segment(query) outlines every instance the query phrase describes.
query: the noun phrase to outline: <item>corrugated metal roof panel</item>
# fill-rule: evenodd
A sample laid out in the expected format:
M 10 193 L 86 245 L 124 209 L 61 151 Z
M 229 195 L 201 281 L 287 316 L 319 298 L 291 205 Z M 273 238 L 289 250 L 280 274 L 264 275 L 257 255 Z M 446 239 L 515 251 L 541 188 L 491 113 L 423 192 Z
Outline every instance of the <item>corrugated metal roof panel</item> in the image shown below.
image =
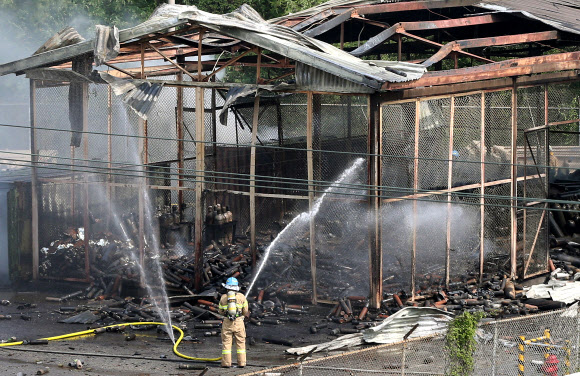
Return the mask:
M 392 70 L 358 58 L 329 44 L 304 35 L 288 27 L 269 23 L 263 20 L 251 7 L 244 5 L 234 12 L 222 15 L 217 15 L 202 11 L 193 6 L 162 5 L 156 11 L 150 20 L 131 29 L 124 30 L 119 33 L 121 42 L 129 40 L 131 36 L 138 37 L 143 35 L 144 30 L 150 32 L 160 31 L 179 22 L 188 22 L 194 25 L 198 25 L 227 36 L 247 42 L 325 72 L 342 79 L 377 90 L 386 82 L 395 82 L 406 81 L 410 79 L 405 75 L 394 74 Z M 0 75 L 46 66 L 62 61 L 65 57 L 70 58 L 88 52 L 89 45 L 92 50 L 95 42 L 89 41 L 88 45 L 82 43 L 58 49 L 62 52 L 54 56 L 47 52 L 42 59 L 32 57 L 0 66 Z M 419 78 L 425 70 L 421 67 L 414 71 L 418 74 L 412 77 Z M 69 48 L 73 53 L 66 53 Z
M 553 0 L 549 1 L 543 0 L 488 0 L 475 5 L 483 8 L 500 12 L 520 13 L 526 17 L 537 20 L 563 31 L 580 34 L 580 5 L 578 1 L 560 0 Z

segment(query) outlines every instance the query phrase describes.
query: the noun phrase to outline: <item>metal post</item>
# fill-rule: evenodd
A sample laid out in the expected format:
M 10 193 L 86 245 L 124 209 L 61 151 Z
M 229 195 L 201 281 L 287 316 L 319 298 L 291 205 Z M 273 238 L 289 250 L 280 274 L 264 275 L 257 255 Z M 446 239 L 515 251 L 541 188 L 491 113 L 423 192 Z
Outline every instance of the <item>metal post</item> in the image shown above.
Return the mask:
M 139 215 L 138 227 L 139 247 L 139 262 L 144 268 L 145 228 L 145 205 L 147 204 L 145 201 L 146 177 L 144 166 L 141 166 L 141 173 L 143 175 L 139 177 L 138 209 Z M 139 137 L 138 141 L 139 157 L 139 164 L 143 165 L 144 161 L 145 142 L 143 137 Z M 145 132 L 145 122 L 140 116 L 138 119 L 139 136 L 144 136 Z M 142 278 L 142 286 L 145 282 L 143 276 Z
M 397 43 L 397 59 L 398 61 L 402 61 L 402 36 L 399 34 L 398 33 L 396 37 Z
M 369 124 L 368 129 L 368 144 L 367 149 L 369 154 L 368 159 L 369 211 L 372 215 L 372 224 L 369 228 L 369 257 L 370 279 L 370 305 L 372 308 L 379 309 L 382 298 L 382 254 L 381 237 L 380 214 L 380 197 L 378 188 L 380 185 L 380 159 L 378 156 L 381 150 L 381 121 L 380 102 L 376 96 L 370 96 L 368 99 Z
M 254 101 L 252 128 L 252 134 L 250 158 L 250 187 L 249 191 L 250 205 L 250 242 L 252 258 L 252 265 L 255 266 L 257 261 L 256 236 L 256 197 L 255 195 L 256 191 L 255 187 L 256 153 L 257 132 L 259 116 L 260 98 L 257 92 Z
M 451 100 L 450 115 L 449 143 L 448 152 L 448 189 L 452 189 L 452 183 L 454 139 L 454 127 L 455 105 L 455 97 L 453 96 L 449 99 Z M 446 251 L 445 282 L 445 286 L 449 287 L 450 271 L 450 260 L 451 238 L 451 212 L 452 208 L 451 203 L 452 198 L 451 193 L 447 193 L 447 208 L 446 231 Z
M 76 205 L 75 184 L 71 184 L 70 199 L 71 204 L 70 209 L 70 216 L 71 218 L 75 218 L 76 214 Z M 75 169 L 76 165 L 75 156 L 75 146 L 70 146 L 71 166 L 71 182 L 76 180 L 76 173 Z M 77 228 L 78 227 L 76 223 L 74 224 Z
M 313 145 L 313 94 L 310 90 L 307 94 L 307 166 L 308 188 L 309 210 L 311 212 L 314 202 L 314 192 L 313 177 L 314 173 L 313 168 L 313 151 L 312 153 Z M 314 218 L 310 215 L 309 222 L 310 256 L 310 260 L 312 284 L 312 303 L 317 305 L 317 289 L 316 266 L 316 258 L 315 225 Z
M 108 165 L 107 163 L 108 170 L 107 183 L 107 197 L 108 213 L 112 213 L 112 179 L 113 179 L 111 174 L 112 170 L 112 135 L 113 131 L 112 122 L 112 91 L 111 87 L 107 84 L 107 104 L 108 108 L 107 123 L 107 142 L 108 148 L 107 153 Z M 108 231 L 111 231 L 110 224 L 110 215 L 107 215 L 107 220 L 106 227 Z
M 493 342 L 492 363 L 492 376 L 496 376 L 496 363 L 497 355 L 498 335 L 498 327 L 497 329 L 498 324 L 497 321 L 493 324 L 494 326 Z
M 485 92 L 481 92 L 481 111 L 480 156 L 480 175 L 481 180 L 480 191 L 480 242 L 479 265 L 479 283 L 483 284 L 484 264 L 484 254 L 485 246 L 484 242 L 485 230 L 485 160 L 486 153 L 485 134 Z
M 180 221 L 184 221 L 182 210 L 183 204 L 183 192 L 182 188 L 184 184 L 184 177 L 183 173 L 184 165 L 184 154 L 183 129 L 184 125 L 183 118 L 183 103 L 184 89 L 181 85 L 176 88 L 177 92 L 176 105 L 176 123 L 178 143 L 177 157 L 178 161 L 178 187 L 180 188 L 177 192 L 178 200 L 178 210 Z M 177 72 L 177 80 L 181 82 L 183 81 L 183 72 Z M 198 111 L 204 112 L 204 109 L 196 108 L 196 115 Z
M 204 34 L 204 29 L 200 27 L 198 34 L 198 47 L 197 62 L 198 80 L 202 82 L 202 42 Z
M 511 188 L 510 193 L 511 197 L 510 214 L 510 244 L 511 248 L 510 253 L 510 276 L 513 280 L 517 278 L 517 219 L 516 215 L 517 197 L 517 169 L 516 164 L 517 150 L 517 94 L 516 81 L 514 77 L 513 82 L 511 104 L 512 109 L 511 120 L 511 164 L 510 168 L 511 174 Z
M 580 306 L 576 311 L 576 341 L 575 362 L 575 368 L 578 368 L 579 366 L 580 343 Z
M 139 237 L 139 261 L 142 266 L 144 266 L 144 249 L 145 245 L 144 238 L 144 230 L 145 222 L 144 224 L 145 209 L 144 194 L 145 186 L 144 177 L 140 178 L 141 191 L 138 195 L 138 203 L 139 221 L 138 225 Z M 141 54 L 141 62 L 140 66 L 141 70 L 140 78 L 145 78 L 144 69 L 144 62 L 145 44 L 140 44 Z M 138 144 L 140 157 L 139 163 L 143 164 L 143 157 L 145 145 L 143 138 L 139 138 Z M 145 131 L 145 127 L 143 119 L 140 116 L 138 120 L 139 130 L 139 135 L 144 135 Z M 141 284 L 143 285 L 144 281 L 143 276 L 142 277 Z
M 84 215 L 83 219 L 84 235 L 85 263 L 85 277 L 87 281 L 90 281 L 90 244 L 89 246 L 91 235 L 89 211 L 90 209 L 89 200 L 90 195 L 89 188 L 89 177 L 90 173 L 88 172 L 90 167 L 88 163 L 89 157 L 88 123 L 88 83 L 82 83 L 82 119 L 83 139 L 84 163 L 86 171 L 84 175 Z
M 518 376 L 524 376 L 525 364 L 525 349 L 524 345 L 525 339 L 526 341 L 525 336 L 521 336 L 519 337 L 518 348 Z
M 546 198 L 550 197 L 550 185 L 549 183 L 550 179 L 549 174 L 550 170 L 549 165 L 550 162 L 549 157 L 549 128 L 544 129 L 544 143 L 545 141 L 544 155 L 545 177 L 544 182 L 545 186 Z M 544 124 L 547 125 L 549 121 L 549 111 L 548 88 L 547 83 L 544 87 Z M 549 220 L 548 221 L 549 215 L 548 207 L 547 203 L 544 207 L 546 221 L 546 225 L 545 238 L 546 244 L 549 244 L 550 229 Z M 547 269 L 549 269 L 550 252 L 546 252 L 545 264 Z M 575 353 L 578 354 L 578 351 Z
M 205 170 L 205 160 L 204 127 L 204 89 L 197 86 L 195 90 L 196 106 L 195 140 L 196 150 L 196 168 L 195 199 L 195 220 L 194 224 L 195 230 L 195 252 L 194 256 L 195 260 L 194 264 L 195 268 L 195 290 L 200 292 L 203 286 L 203 281 L 202 277 L 203 273 L 203 246 L 202 248 L 204 209 L 202 193 L 203 193 L 205 175 L 203 171 Z
M 413 204 L 413 217 L 412 240 L 411 274 L 411 284 L 412 300 L 414 300 L 416 281 L 416 258 L 417 236 L 417 197 L 414 197 Z M 413 191 L 416 196 L 418 192 L 418 175 L 419 141 L 420 106 L 421 103 L 418 98 L 416 101 L 415 116 L 414 161 L 414 170 Z
M 406 358 L 407 341 L 406 340 L 403 342 L 402 353 L 401 372 L 401 376 L 405 376 Z
M 36 86 L 34 80 L 30 80 L 30 124 L 31 128 L 30 132 L 31 152 L 31 206 L 32 204 L 31 211 L 32 216 L 31 220 L 32 242 L 32 274 L 33 280 L 38 280 L 39 255 L 40 248 L 39 245 L 39 195 L 37 169 L 38 159 L 38 151 L 36 143 Z

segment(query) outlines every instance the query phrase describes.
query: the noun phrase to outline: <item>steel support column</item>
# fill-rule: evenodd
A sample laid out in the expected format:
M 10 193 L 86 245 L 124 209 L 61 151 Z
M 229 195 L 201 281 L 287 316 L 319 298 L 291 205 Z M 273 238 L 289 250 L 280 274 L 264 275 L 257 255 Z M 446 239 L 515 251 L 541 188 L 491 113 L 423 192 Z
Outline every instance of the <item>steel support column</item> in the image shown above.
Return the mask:
M 313 182 L 314 174 L 313 167 L 313 107 L 313 93 L 309 91 L 307 94 L 307 166 L 308 188 L 309 211 L 312 212 L 314 201 L 314 190 L 315 188 Z M 317 293 L 316 260 L 315 223 L 314 218 L 310 215 L 309 222 L 309 236 L 310 256 L 310 260 L 312 284 L 312 303 L 317 305 Z
M 517 168 L 516 166 L 517 158 L 517 89 L 514 78 L 514 84 L 512 88 L 511 105 L 511 148 L 510 175 L 511 179 L 510 190 L 511 201 L 510 210 L 510 275 L 512 279 L 517 278 L 517 216 L 516 218 L 517 212 L 516 208 L 517 204 Z
M 184 87 L 176 87 L 176 115 L 177 143 L 178 151 L 177 149 L 178 171 L 178 187 L 183 187 L 184 181 L 184 176 L 183 172 L 184 166 L 184 141 L 183 130 L 184 126 L 183 117 L 183 105 Z M 180 221 L 184 221 L 182 210 L 183 204 L 183 189 L 178 189 L 178 210 Z M 183 81 L 183 75 L 180 71 L 177 75 L 177 81 Z M 198 112 L 196 107 L 196 114 Z
M 415 113 L 415 125 L 414 148 L 414 160 L 413 158 L 414 166 L 413 189 L 414 196 L 413 203 L 413 213 L 412 244 L 411 267 L 411 290 L 412 298 L 414 301 L 416 282 L 416 260 L 417 238 L 417 228 L 418 216 L 417 209 L 418 177 L 419 155 L 419 136 L 420 114 L 420 109 L 421 103 L 417 98 L 416 102 Z
M 195 194 L 195 218 L 194 222 L 195 232 L 195 249 L 194 253 L 195 279 L 195 288 L 199 293 L 203 286 L 203 281 L 202 277 L 203 271 L 203 230 L 204 210 L 203 193 L 205 174 L 205 150 L 204 137 L 205 131 L 204 118 L 205 113 L 204 98 L 204 89 L 199 87 L 195 89 L 196 109 L 195 135 L 196 157 L 196 171 Z
M 485 240 L 485 158 L 486 154 L 485 133 L 485 92 L 481 92 L 481 118 L 480 141 L 480 193 L 480 239 L 479 262 L 479 284 L 483 283 Z
M 446 235 L 446 246 L 445 269 L 445 286 L 449 288 L 450 272 L 450 261 L 451 239 L 451 228 L 452 206 L 451 202 L 452 198 L 451 193 L 447 193 L 447 202 Z M 453 168 L 454 133 L 455 102 L 455 97 L 451 95 L 450 121 L 448 155 L 448 182 L 447 180 L 448 189 L 451 190 L 453 182 L 452 180 Z
M 89 171 L 90 167 L 88 163 L 89 157 L 88 121 L 88 104 L 89 100 L 88 95 L 88 83 L 82 83 L 82 120 L 83 140 L 83 148 L 84 164 L 86 171 L 84 175 L 84 207 L 83 209 L 84 213 L 83 217 L 84 237 L 85 261 L 85 277 L 87 281 L 90 281 L 90 245 L 89 245 L 91 236 L 90 219 L 89 215 L 90 213 L 90 207 L 89 202 L 90 198 L 89 185 L 90 175 Z
M 369 197 L 368 202 L 371 218 L 369 250 L 370 282 L 370 307 L 377 309 L 380 307 L 383 293 L 382 278 L 382 271 L 383 267 L 381 239 L 380 208 L 381 203 L 379 187 L 381 183 L 380 178 L 380 157 L 378 156 L 381 152 L 381 136 L 382 132 L 381 121 L 380 100 L 375 96 L 369 96 L 368 102 L 369 114 L 368 143 L 368 173 Z
M 39 245 L 39 194 L 37 168 L 38 158 L 38 151 L 36 143 L 36 89 L 34 80 L 30 80 L 30 121 L 31 163 L 31 207 L 32 257 L 32 274 L 33 280 L 38 280 L 39 255 L 40 248 Z

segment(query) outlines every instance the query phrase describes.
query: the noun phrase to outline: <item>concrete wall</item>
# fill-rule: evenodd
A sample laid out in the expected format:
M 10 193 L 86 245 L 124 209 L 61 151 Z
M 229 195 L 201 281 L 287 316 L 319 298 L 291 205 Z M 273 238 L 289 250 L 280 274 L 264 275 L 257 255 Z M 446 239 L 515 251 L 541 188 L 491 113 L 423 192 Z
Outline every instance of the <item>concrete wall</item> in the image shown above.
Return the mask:
M 10 284 L 9 273 L 8 239 L 8 215 L 7 194 L 11 187 L 11 185 L 7 183 L 0 183 L 0 286 L 6 285 Z

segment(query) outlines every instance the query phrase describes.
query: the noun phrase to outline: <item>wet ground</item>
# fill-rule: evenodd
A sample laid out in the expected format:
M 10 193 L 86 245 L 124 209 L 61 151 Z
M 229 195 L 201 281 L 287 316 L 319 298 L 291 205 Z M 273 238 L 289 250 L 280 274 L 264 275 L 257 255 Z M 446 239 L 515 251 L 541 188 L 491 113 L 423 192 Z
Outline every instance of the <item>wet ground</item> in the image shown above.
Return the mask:
M 286 346 L 271 344 L 261 340 L 266 336 L 291 341 L 295 347 L 325 342 L 336 337 L 329 335 L 329 329 L 313 335 L 308 328 L 328 312 L 328 307 L 321 307 L 318 312 L 303 316 L 300 323 L 285 323 L 281 325 L 271 325 L 255 326 L 247 323 L 248 366 L 244 368 L 220 369 L 219 364 L 188 361 L 175 355 L 172 350 L 172 343 L 154 329 L 146 331 L 133 331 L 127 327 L 127 333 L 133 332 L 137 335 L 135 341 L 125 341 L 125 333 L 109 333 L 52 341 L 48 345 L 0 347 L 0 375 L 16 375 L 20 372 L 26 375 L 36 375 L 39 370 L 48 368 L 48 375 L 122 375 L 132 376 L 143 375 L 199 375 L 203 370 L 178 369 L 181 363 L 210 368 L 205 375 L 233 375 L 255 371 L 274 366 L 296 362 L 296 357 L 285 355 Z M 12 320 L 0 320 L 0 340 L 7 340 L 11 337 L 21 340 L 30 340 L 86 330 L 89 325 L 57 323 L 68 316 L 56 312 L 60 307 L 85 304 L 86 300 L 75 300 L 63 303 L 45 301 L 47 296 L 62 296 L 84 287 L 77 284 L 67 284 L 60 282 L 43 281 L 42 283 L 21 285 L 16 289 L 0 289 L 0 300 L 8 299 L 12 304 L 8 306 L 0 306 L 0 315 L 12 315 Z M 183 341 L 179 348 L 180 352 L 188 356 L 216 358 L 221 355 L 221 337 L 205 337 L 203 329 L 193 329 L 193 322 L 189 322 L 186 334 L 193 337 L 193 341 Z M 73 369 L 67 365 L 77 359 L 85 363 L 82 369 Z M 23 307 L 27 302 L 37 304 L 35 308 Z

